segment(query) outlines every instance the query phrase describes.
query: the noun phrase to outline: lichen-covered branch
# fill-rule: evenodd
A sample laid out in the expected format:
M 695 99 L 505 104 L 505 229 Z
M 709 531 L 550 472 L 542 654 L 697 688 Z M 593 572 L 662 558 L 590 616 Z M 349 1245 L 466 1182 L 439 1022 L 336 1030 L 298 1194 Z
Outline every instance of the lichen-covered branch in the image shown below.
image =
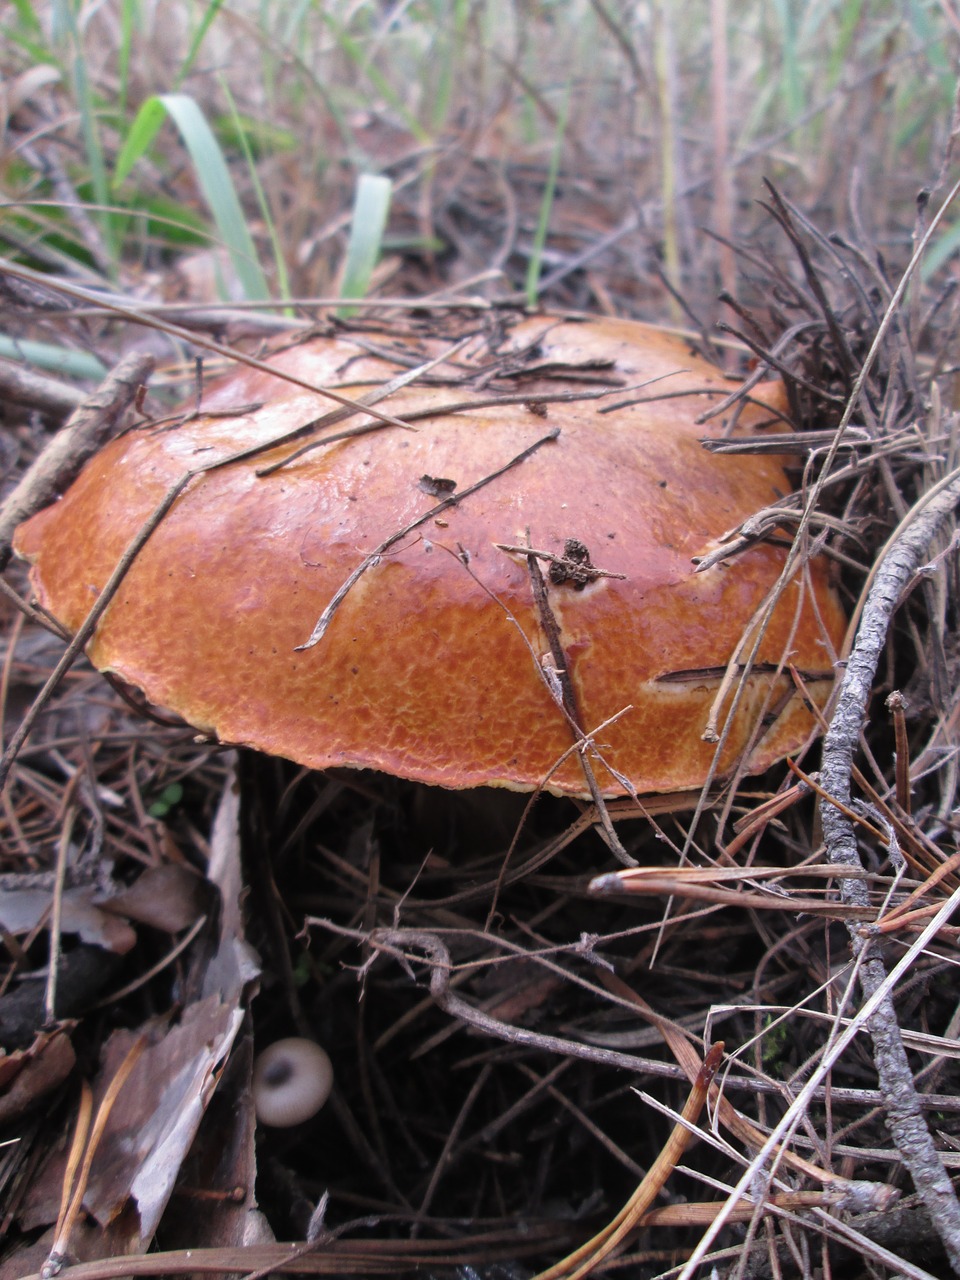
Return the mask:
M 915 509 L 880 561 L 864 605 L 857 637 L 839 686 L 837 705 L 824 744 L 822 781 L 825 792 L 846 806 L 849 802 L 852 766 L 879 659 L 900 594 L 919 567 L 931 541 L 960 501 L 960 477 L 953 476 Z M 954 1270 L 960 1275 L 960 1204 L 924 1120 L 891 998 L 882 1001 L 868 1023 L 881 1091 L 885 1099 L 888 1128 L 930 1216 L 938 1230 Z M 853 824 L 837 805 L 823 800 L 821 815 L 828 858 L 836 864 L 861 865 Z M 860 981 L 866 1000 L 877 990 L 886 976 L 884 963 L 869 934 L 860 924 L 849 924 L 853 953 L 861 961 Z M 857 906 L 866 905 L 869 893 L 864 881 L 846 878 L 840 880 L 843 900 Z

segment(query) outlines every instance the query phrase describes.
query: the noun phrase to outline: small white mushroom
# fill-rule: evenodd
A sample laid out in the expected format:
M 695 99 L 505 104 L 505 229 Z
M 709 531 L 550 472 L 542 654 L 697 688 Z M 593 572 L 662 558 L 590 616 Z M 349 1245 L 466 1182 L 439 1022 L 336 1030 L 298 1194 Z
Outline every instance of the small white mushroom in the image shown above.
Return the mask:
M 273 1127 L 290 1127 L 303 1123 L 313 1117 L 326 1102 L 333 1084 L 333 1069 L 329 1056 L 320 1046 L 306 1039 L 293 1037 L 279 1040 L 262 1052 L 255 1061 L 253 1075 L 253 1094 L 256 1113 L 259 1123 Z

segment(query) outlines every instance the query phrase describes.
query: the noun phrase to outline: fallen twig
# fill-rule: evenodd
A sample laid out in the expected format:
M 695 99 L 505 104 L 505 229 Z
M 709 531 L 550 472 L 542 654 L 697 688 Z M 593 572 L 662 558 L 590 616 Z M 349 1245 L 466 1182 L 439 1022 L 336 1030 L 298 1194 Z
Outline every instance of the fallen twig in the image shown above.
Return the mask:
M 133 353 L 124 358 L 103 382 L 97 392 L 78 407 L 62 430 L 52 439 L 0 506 L 0 572 L 5 568 L 12 554 L 11 540 L 17 525 L 53 500 L 72 480 L 89 457 L 99 450 L 121 425 L 123 416 L 154 367 L 154 357 L 143 353 Z
M 890 999 L 892 992 L 960 904 L 960 888 L 943 905 L 937 915 L 912 944 L 891 972 L 884 977 L 880 985 L 865 1001 L 859 1013 L 829 1046 L 785 1114 L 768 1135 L 762 1146 L 731 1191 L 722 1209 L 692 1252 L 679 1275 L 677 1280 L 693 1280 L 699 1263 L 703 1260 L 720 1231 L 745 1195 L 755 1194 L 757 1186 L 769 1177 L 768 1162 L 781 1158 L 781 1144 L 797 1127 L 822 1083 L 853 1041 L 884 1001 Z
M 48 414 L 67 415 L 80 408 L 87 398 L 82 390 L 70 383 L 41 374 L 11 360 L 0 359 L 0 390 L 6 399 L 14 403 L 36 408 Z
M 960 476 L 955 475 L 937 491 L 924 496 L 897 530 L 877 565 L 863 607 L 858 633 L 838 690 L 836 707 L 824 743 L 821 782 L 831 801 L 821 801 L 820 811 L 828 859 L 838 865 L 861 866 L 853 822 L 837 805 L 850 805 L 853 762 L 877 666 L 900 595 L 922 562 L 930 543 L 960 502 Z M 938 1230 L 954 1269 L 960 1274 L 960 1203 L 924 1120 L 891 997 L 887 996 L 879 1003 L 868 1024 L 874 1047 L 874 1059 L 886 1103 L 888 1128 L 911 1174 L 915 1187 Z M 873 934 L 848 924 L 854 956 L 860 961 L 860 979 L 865 998 L 873 997 L 886 978 L 885 964 L 873 944 Z M 842 900 L 855 908 L 867 904 L 866 886 L 856 879 L 841 882 Z

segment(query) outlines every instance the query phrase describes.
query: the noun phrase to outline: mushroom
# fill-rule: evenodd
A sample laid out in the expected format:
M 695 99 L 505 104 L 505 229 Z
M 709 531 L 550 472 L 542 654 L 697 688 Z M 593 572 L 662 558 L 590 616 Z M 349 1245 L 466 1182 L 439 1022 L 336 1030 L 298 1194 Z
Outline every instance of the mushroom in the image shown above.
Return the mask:
M 253 1072 L 253 1098 L 258 1121 L 263 1125 L 280 1128 L 292 1127 L 304 1123 L 315 1115 L 327 1101 L 333 1085 L 333 1068 L 329 1056 L 321 1046 L 305 1038 L 291 1037 L 275 1042 L 257 1056 Z
M 719 456 L 700 443 L 730 427 L 725 416 L 696 420 L 730 394 L 731 385 L 683 339 L 632 321 L 539 316 L 484 326 L 431 371 L 366 411 L 314 428 L 332 402 L 303 383 L 357 400 L 451 346 L 424 333 L 344 332 L 291 344 L 269 360 L 296 383 L 244 366 L 205 389 L 200 415 L 131 431 L 96 456 L 61 500 L 19 527 L 15 546 L 30 562 L 38 601 L 71 630 L 78 628 L 132 539 L 183 474 L 298 430 L 297 438 L 194 477 L 138 553 L 87 646 L 90 659 L 219 740 L 253 747 L 315 767 L 365 766 L 453 789 L 488 785 L 588 795 L 578 742 L 591 741 L 596 785 L 604 795 L 681 790 L 730 773 L 742 755 L 756 773 L 803 743 L 815 721 L 784 665 L 799 671 L 812 702 L 824 703 L 846 623 L 824 559 L 813 559 L 790 579 L 763 627 L 744 688 L 721 686 L 729 665 L 752 652 L 764 603 L 786 563 L 788 537 L 756 541 L 730 559 L 697 568 L 744 521 L 791 490 L 782 458 L 767 455 Z M 756 386 L 734 425 L 737 435 L 782 426 L 786 397 L 779 381 Z M 709 740 L 715 702 L 733 715 L 719 747 Z

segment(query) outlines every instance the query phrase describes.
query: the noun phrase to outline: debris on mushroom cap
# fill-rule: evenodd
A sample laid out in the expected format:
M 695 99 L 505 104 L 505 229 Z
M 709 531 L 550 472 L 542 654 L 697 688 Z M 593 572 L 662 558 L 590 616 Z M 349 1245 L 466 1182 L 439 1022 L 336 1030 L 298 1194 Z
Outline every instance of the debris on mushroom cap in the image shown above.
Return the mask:
M 730 393 L 731 384 L 681 339 L 629 320 L 571 321 L 539 316 L 473 338 L 444 364 L 376 405 L 415 430 L 389 425 L 312 449 L 265 475 L 257 473 L 328 434 L 375 421 L 363 413 L 193 479 L 150 537 L 106 610 L 88 650 L 91 659 L 205 731 L 316 767 L 367 766 L 454 789 L 488 784 L 588 794 L 570 721 L 559 703 L 548 629 L 555 618 L 581 729 L 597 733 L 594 767 L 603 794 L 675 790 L 702 784 L 717 748 L 702 737 L 725 670 L 785 564 L 787 538 L 756 544 L 699 574 L 695 564 L 741 522 L 791 490 L 781 458 L 711 455 L 699 441 L 729 425 L 725 416 L 700 426 L 695 417 Z M 101 451 L 61 500 L 19 528 L 16 546 L 32 563 L 39 601 L 72 630 L 78 628 L 130 541 L 183 472 L 308 425 L 337 405 L 292 383 L 243 367 L 205 390 L 202 416 L 129 433 Z M 758 772 L 802 743 L 814 723 L 789 677 L 774 670 L 785 657 L 799 670 L 814 701 L 825 699 L 845 621 L 823 562 L 815 559 L 793 577 L 766 628 L 718 764 L 721 777 L 752 742 L 749 769 Z M 449 348 L 451 341 L 379 330 L 294 344 L 270 358 L 276 368 L 354 399 Z M 765 383 L 736 421 L 737 434 L 769 423 L 780 432 L 785 399 L 779 383 Z M 320 641 L 303 649 L 320 615 L 369 554 L 414 524 L 372 561 L 340 600 Z M 529 545 L 554 559 L 541 561 L 547 606 L 535 599 L 529 559 L 514 549 Z

